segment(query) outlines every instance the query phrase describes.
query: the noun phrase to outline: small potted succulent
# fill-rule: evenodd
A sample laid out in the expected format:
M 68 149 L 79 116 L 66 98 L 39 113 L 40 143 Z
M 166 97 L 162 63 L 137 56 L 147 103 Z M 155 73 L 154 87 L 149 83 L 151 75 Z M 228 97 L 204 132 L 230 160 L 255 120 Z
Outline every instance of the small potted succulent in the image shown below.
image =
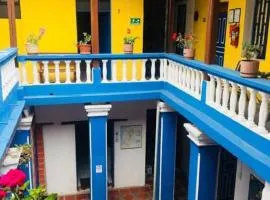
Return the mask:
M 39 34 L 37 37 L 35 34 L 31 34 L 27 37 L 26 46 L 26 50 L 28 54 L 38 54 L 39 52 L 38 43 L 41 39 L 43 36 L 45 32 L 45 29 L 44 28 L 40 28 Z
M 91 43 L 90 45 L 91 39 L 91 35 L 85 32 L 81 33 L 83 34 L 83 40 L 80 40 L 78 44 L 79 50 L 81 55 L 82 54 L 90 54 L 91 50 Z
M 252 44 L 245 43 L 243 46 L 243 50 L 242 55 L 245 59 L 240 61 L 237 67 L 237 70 L 240 71 L 240 75 L 241 77 L 250 78 L 256 78 L 258 74 L 259 68 L 259 61 L 257 60 L 256 59 L 258 55 L 260 52 L 260 47 L 256 45 Z
M 190 59 L 194 59 L 195 55 L 195 47 L 196 40 L 193 34 L 185 34 L 184 36 L 180 33 L 173 33 L 172 38 L 172 40 L 176 43 L 177 47 L 179 47 L 183 48 L 183 56 L 186 58 Z
M 133 37 L 135 36 L 127 35 L 129 36 L 125 36 L 124 39 L 124 45 L 123 49 L 124 53 L 128 54 L 132 54 L 133 53 L 133 49 L 135 42 L 138 38 L 139 37 Z

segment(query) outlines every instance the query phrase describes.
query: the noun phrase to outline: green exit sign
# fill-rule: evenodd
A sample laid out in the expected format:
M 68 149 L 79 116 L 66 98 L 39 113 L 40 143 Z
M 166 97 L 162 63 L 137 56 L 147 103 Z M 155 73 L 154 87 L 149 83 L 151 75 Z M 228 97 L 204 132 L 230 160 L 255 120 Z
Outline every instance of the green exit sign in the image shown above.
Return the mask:
M 140 25 L 141 21 L 141 19 L 139 18 L 130 18 L 130 25 Z

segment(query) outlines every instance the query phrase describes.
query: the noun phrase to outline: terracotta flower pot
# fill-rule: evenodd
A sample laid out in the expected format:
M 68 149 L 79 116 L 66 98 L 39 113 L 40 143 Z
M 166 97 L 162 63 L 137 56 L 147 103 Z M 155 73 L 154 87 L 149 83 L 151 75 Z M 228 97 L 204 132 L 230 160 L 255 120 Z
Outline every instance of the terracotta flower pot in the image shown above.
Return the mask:
M 183 56 L 188 59 L 194 59 L 195 55 L 195 49 L 189 49 L 185 48 L 183 51 Z
M 80 54 L 90 54 L 91 50 L 91 45 L 89 44 L 80 44 L 79 47 Z
M 240 75 L 241 77 L 250 78 L 256 78 L 258 74 L 259 66 L 259 61 L 255 60 L 242 60 L 240 63 Z
M 123 49 L 124 53 L 128 54 L 132 54 L 133 52 L 133 45 L 131 44 L 124 44 L 124 48 Z
M 26 50 L 28 54 L 38 54 L 39 51 L 38 46 L 38 45 L 30 43 L 26 43 Z

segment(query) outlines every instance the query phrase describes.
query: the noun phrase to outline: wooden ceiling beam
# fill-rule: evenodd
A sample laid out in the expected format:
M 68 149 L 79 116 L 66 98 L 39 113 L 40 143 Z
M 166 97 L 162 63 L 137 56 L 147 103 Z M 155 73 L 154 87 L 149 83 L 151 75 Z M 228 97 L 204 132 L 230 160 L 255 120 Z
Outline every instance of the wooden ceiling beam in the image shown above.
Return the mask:
M 8 0 L 7 3 L 8 18 L 9 24 L 9 28 L 10 42 L 10 46 L 13 47 L 17 47 L 17 39 L 16 28 L 16 24 L 15 7 L 15 0 Z

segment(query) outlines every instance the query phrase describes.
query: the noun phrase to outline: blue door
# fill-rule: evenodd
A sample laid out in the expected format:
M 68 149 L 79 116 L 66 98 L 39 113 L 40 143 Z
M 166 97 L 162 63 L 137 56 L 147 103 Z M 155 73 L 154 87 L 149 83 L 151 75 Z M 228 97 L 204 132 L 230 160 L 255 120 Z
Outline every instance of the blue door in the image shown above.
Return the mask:
M 223 66 L 224 58 L 224 51 L 225 45 L 226 33 L 227 17 L 227 13 L 220 13 L 218 19 L 218 29 L 216 45 L 216 64 L 222 66 Z

